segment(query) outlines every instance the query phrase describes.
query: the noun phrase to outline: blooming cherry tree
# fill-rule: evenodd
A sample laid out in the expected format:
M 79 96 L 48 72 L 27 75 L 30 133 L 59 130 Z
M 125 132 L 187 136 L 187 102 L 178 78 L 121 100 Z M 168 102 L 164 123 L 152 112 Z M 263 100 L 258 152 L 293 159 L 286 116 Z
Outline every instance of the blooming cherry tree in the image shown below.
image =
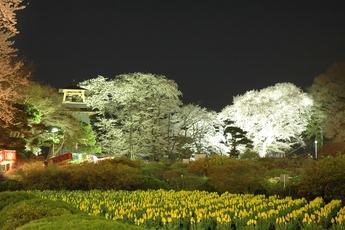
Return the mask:
M 13 119 L 16 109 L 12 105 L 14 101 L 22 96 L 16 91 L 17 86 L 23 85 L 27 85 L 26 77 L 29 75 L 23 71 L 23 63 L 16 60 L 17 55 L 16 50 L 13 46 L 13 41 L 11 40 L 18 32 L 15 26 L 16 24 L 16 16 L 15 11 L 25 8 L 20 5 L 23 0 L 2 0 L 0 3 L 0 109 L 1 107 L 0 116 L 0 120 L 2 124 L 8 124 L 13 123 Z
M 174 132 L 170 135 L 176 139 L 174 140 L 188 140 L 183 143 L 179 143 L 181 145 L 181 149 L 187 150 L 192 153 L 199 153 L 210 154 L 214 153 L 221 154 L 227 154 L 229 151 L 228 147 L 224 144 L 225 140 L 221 127 L 222 124 L 217 115 L 215 111 L 210 111 L 197 105 L 188 104 L 180 108 L 171 118 L 172 127 L 170 131 Z
M 294 85 L 290 83 L 279 83 L 273 86 L 258 91 L 254 90 L 248 92 L 243 95 L 234 97 L 232 105 L 226 107 L 221 111 L 220 115 L 224 120 L 227 119 L 234 121 L 234 125 L 247 132 L 247 138 L 253 141 L 254 150 L 260 153 L 260 157 L 264 157 L 267 153 L 276 154 L 282 154 L 294 145 L 304 145 L 302 138 L 302 133 L 306 130 L 310 117 L 313 101 L 310 96 Z
M 111 155 L 120 156 L 126 156 L 132 159 L 142 157 L 149 157 L 153 159 L 161 159 L 168 151 L 167 147 L 169 140 L 169 118 L 177 109 L 182 103 L 179 98 L 181 94 L 175 82 L 165 77 L 151 74 L 137 73 L 123 74 L 113 79 L 108 79 L 101 76 L 100 77 L 82 82 L 80 86 L 87 89 L 86 100 L 87 105 L 96 111 L 96 116 L 97 122 L 94 124 L 97 129 L 99 143 L 102 147 L 104 152 Z

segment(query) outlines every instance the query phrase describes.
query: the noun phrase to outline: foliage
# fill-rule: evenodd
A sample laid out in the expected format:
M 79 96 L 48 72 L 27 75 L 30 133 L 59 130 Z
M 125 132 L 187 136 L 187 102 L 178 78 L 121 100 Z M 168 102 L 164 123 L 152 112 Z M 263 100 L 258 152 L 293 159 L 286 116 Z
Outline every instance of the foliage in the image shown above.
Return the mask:
M 343 111 L 345 106 L 343 98 L 344 98 L 345 82 L 345 63 L 336 63 L 329 68 L 326 72 L 316 77 L 311 87 L 308 88 L 308 92 L 313 98 L 315 102 L 313 117 L 309 126 L 308 133 L 310 137 L 315 136 L 322 145 L 324 135 L 328 139 L 339 141 L 344 141 L 345 135 L 343 127 L 345 125 L 343 121 L 344 115 Z
M 144 179 L 150 179 L 146 185 L 143 183 L 140 188 L 140 190 L 143 185 L 147 189 L 155 189 L 159 188 L 163 189 L 186 190 L 195 190 L 197 189 L 211 191 L 214 189 L 206 185 L 208 180 L 207 178 L 198 176 L 194 174 L 190 174 L 188 169 L 189 165 L 181 162 L 178 162 L 170 165 L 166 164 L 158 163 L 159 162 L 154 163 L 148 162 L 144 168 L 142 173 L 145 175 L 150 175 L 152 176 Z M 157 185 L 150 187 L 151 182 L 158 182 L 159 186 L 163 182 L 164 187 L 157 187 Z M 151 167 L 147 168 L 150 165 L 157 167 Z M 155 177 L 158 181 L 154 180 L 153 177 Z
M 174 190 L 178 191 L 183 190 L 192 191 L 196 190 L 205 191 L 216 191 L 213 187 L 208 184 L 209 179 L 204 177 L 200 177 L 193 175 L 186 175 L 179 178 L 177 178 L 177 184 L 176 182 L 177 188 Z
M 209 168 L 208 172 L 208 176 L 210 179 L 212 184 L 219 192 L 242 193 L 253 193 L 263 189 L 262 184 L 262 178 L 260 175 L 266 170 L 254 162 L 250 161 L 237 160 L 235 159 L 231 159 L 222 165 L 213 165 Z
M 306 158 L 261 158 L 258 160 L 258 164 L 265 168 L 269 171 L 277 170 L 281 170 L 282 172 L 287 173 L 292 177 L 303 175 L 305 174 L 305 170 L 313 165 L 316 162 L 312 159 Z M 274 175 L 277 176 L 279 175 Z
M 224 156 L 215 155 L 211 158 L 203 158 L 189 164 L 188 172 L 208 180 L 202 185 L 208 187 L 206 191 L 214 191 L 223 192 L 227 191 L 235 193 L 247 192 L 265 194 L 269 195 L 278 194 L 282 196 L 288 196 L 301 197 L 297 195 L 298 181 L 305 173 L 305 168 L 310 167 L 314 161 L 310 159 L 282 158 L 259 158 L 254 161 L 244 159 L 240 160 L 231 159 Z M 284 188 L 282 183 L 278 184 L 269 182 L 274 178 L 278 178 L 277 182 L 279 182 L 280 174 L 288 174 L 290 178 L 290 182 L 286 184 Z
M 157 178 L 152 176 L 143 175 L 141 178 L 141 182 L 137 187 L 137 189 L 144 190 L 151 190 L 149 189 L 157 190 L 161 189 L 168 190 L 172 189 L 170 185 L 168 183 Z
M 126 165 L 130 167 L 141 169 L 142 165 L 142 161 L 138 160 L 133 160 L 126 158 L 112 158 L 114 159 L 110 159 L 109 162 L 113 164 L 121 164 Z
M 31 200 L 26 200 L 13 204 L 7 206 L 1 210 L 0 215 L 0 225 L 3 227 L 0 229 L 7 230 L 14 229 L 27 223 L 31 221 L 51 216 L 59 216 L 69 214 L 84 213 L 70 204 L 66 203 L 62 201 L 55 201 L 44 199 L 29 199 Z
M 142 166 L 142 173 L 143 175 L 147 175 L 151 176 L 156 175 L 156 174 L 164 171 L 167 170 L 168 166 L 167 164 L 161 162 L 151 161 L 146 161 L 148 162 L 144 162 Z
M 25 173 L 19 169 L 19 173 L 23 176 L 19 179 L 25 189 L 33 190 L 35 189 L 42 190 L 46 189 L 51 190 L 61 190 L 69 188 L 69 179 L 71 175 L 70 172 L 63 170 L 54 165 L 52 165 L 46 168 L 42 166 L 39 168 L 32 169 Z
M 326 229 L 331 226 L 340 229 L 344 226 L 344 211 L 340 200 L 333 200 L 328 203 L 319 197 L 309 202 L 305 199 L 280 198 L 276 196 L 267 197 L 263 195 L 225 193 L 221 194 L 202 191 L 168 191 L 164 190 L 148 191 L 104 191 L 95 190 L 86 192 L 78 191 L 69 192 L 63 191 L 56 192 L 46 191 L 32 191 L 31 193 L 43 198 L 63 200 L 87 212 L 91 215 L 103 216 L 107 219 L 114 220 L 148 229 L 208 229 L 212 230 L 229 229 L 313 229 Z
M 19 33 L 15 26 L 17 24 L 16 15 L 14 11 L 20 10 L 24 8 L 25 8 L 25 6 L 21 6 L 22 0 L 9 0 L 7 1 L 2 1 L 0 5 L 0 25 L 1 31 L 5 31 L 11 34 L 15 34 Z
M 327 202 L 333 199 L 338 199 L 345 200 L 345 184 L 342 182 L 345 177 L 345 155 L 340 155 L 342 156 L 326 158 L 318 161 L 317 164 L 307 170 L 304 179 L 300 182 L 299 195 L 307 198 L 308 199 L 312 199 L 319 196 L 324 198 Z
M 210 155 L 215 152 L 218 153 L 226 153 L 228 150 L 226 146 L 221 142 L 224 141 L 224 137 L 222 133 L 219 133 L 218 129 L 221 125 L 217 115 L 214 111 L 210 111 L 197 105 L 189 104 L 181 107 L 171 116 L 169 129 L 171 134 L 170 150 L 169 157 L 172 159 L 180 160 L 184 158 L 190 158 L 191 154 L 194 153 L 205 154 Z
M 247 133 L 247 138 L 253 141 L 254 151 L 258 151 L 263 158 L 267 153 L 283 155 L 285 151 L 290 149 L 296 144 L 300 145 L 304 144 L 302 137 L 303 132 L 306 130 L 311 113 L 311 109 L 314 101 L 308 95 L 291 83 L 280 83 L 273 86 L 257 91 L 253 90 L 247 92 L 243 95 L 234 97 L 233 101 L 233 105 L 228 106 L 222 110 L 221 115 L 223 120 L 230 120 L 234 121 L 234 125 L 240 128 Z
M 20 120 L 16 119 L 16 126 L 11 126 L 4 132 L 14 132 L 19 133 L 15 136 L 18 140 L 19 138 L 25 141 L 26 150 L 30 151 L 31 153 L 35 153 L 45 142 L 49 142 L 48 146 L 53 143 L 50 141 L 53 137 L 50 132 L 49 127 L 55 126 L 65 122 L 64 116 L 61 116 L 62 107 L 61 106 L 61 97 L 53 87 L 34 82 L 30 82 L 27 86 L 18 87 L 23 97 L 16 101 L 18 107 L 21 108 L 21 114 L 16 116 L 21 118 Z M 30 112 L 31 110 L 35 113 Z
M 218 166 L 223 165 L 230 160 L 229 159 L 228 157 L 213 154 L 212 157 L 208 158 L 210 157 L 203 158 L 193 162 L 191 162 L 188 168 L 188 170 L 189 172 L 199 176 L 204 176 L 204 177 L 209 175 L 209 171 L 212 166 Z
M 131 190 L 140 184 L 140 170 L 125 164 L 120 163 L 116 163 L 108 160 L 105 160 L 95 164 L 93 163 L 86 163 L 83 165 L 83 169 L 79 167 L 73 167 L 71 178 L 71 182 L 74 183 L 69 187 L 73 190 L 78 189 L 86 190 L 99 189 L 106 190 L 110 189 L 121 190 L 119 189 Z
M 16 87 L 23 85 L 27 85 L 27 79 L 30 75 L 30 71 L 24 67 L 24 61 L 17 57 L 17 50 L 13 46 L 14 41 L 10 40 L 19 32 L 16 28 L 16 11 L 23 9 L 26 6 L 21 6 L 22 0 L 9 0 L 0 2 L 0 83 L 0 105 L 1 109 L 0 116 L 0 122 L 2 126 L 6 124 L 12 124 L 16 123 L 13 121 L 14 115 L 17 110 L 12 104 L 22 96 L 18 91 Z
M 1 190 L 19 189 L 30 190 L 36 189 L 41 190 L 49 189 L 54 190 L 90 190 L 94 189 L 107 190 L 113 189 L 118 190 L 133 190 L 140 189 L 144 190 L 155 189 L 192 190 L 196 189 L 209 191 L 241 193 L 257 193 L 269 195 L 278 194 L 282 196 L 305 197 L 311 199 L 321 195 L 327 201 L 333 198 L 339 199 L 339 191 L 342 187 L 335 180 L 341 181 L 342 174 L 336 169 L 328 169 L 329 176 L 323 176 L 324 170 L 316 174 L 312 171 L 306 176 L 306 171 L 309 167 L 314 168 L 317 162 L 313 159 L 291 158 L 261 158 L 255 161 L 245 160 L 240 160 L 214 154 L 213 156 L 200 159 L 189 164 L 177 163 L 171 165 L 160 162 L 149 162 L 133 161 L 126 158 L 98 161 L 97 164 L 85 162 L 80 165 L 69 164 L 62 166 L 50 165 L 44 168 L 42 162 L 26 164 L 21 168 L 9 171 L 7 175 L 8 179 L 0 183 Z M 289 182 L 285 184 L 285 189 L 279 179 L 280 174 L 289 174 Z M 327 189 L 329 196 L 324 196 L 319 190 L 321 181 Z M 306 194 L 301 191 L 315 192 L 315 194 Z M 312 177 L 318 174 L 322 179 Z M 344 167 L 339 164 L 340 170 Z M 335 163 L 334 168 L 339 166 Z M 314 183 L 315 179 L 319 183 Z
M 252 141 L 247 138 L 246 136 L 247 132 L 243 131 L 241 128 L 231 125 L 233 122 L 229 123 L 231 124 L 227 124 L 225 129 L 224 130 L 224 134 L 226 137 L 227 142 L 230 146 L 230 151 L 229 156 L 234 158 L 238 158 L 240 154 L 240 149 L 241 147 L 245 149 L 250 149 L 254 146 L 252 146 Z
M 94 133 L 92 129 L 91 125 L 83 122 L 79 122 L 79 130 L 78 130 L 70 135 L 69 136 L 68 141 L 65 142 L 64 148 L 71 150 L 76 153 L 80 152 L 85 153 L 96 153 L 101 152 L 101 148 L 98 146 L 96 146 L 96 141 Z
M 24 191 L 11 192 L 7 191 L 4 191 L 0 192 L 0 211 L 5 207 L 12 204 L 25 200 L 27 200 L 37 198 L 37 197 Z
M 318 158 L 335 157 L 339 155 L 341 155 L 345 153 L 345 142 L 341 141 L 332 141 L 327 143 L 326 143 L 319 149 L 318 154 Z
M 33 221 L 16 229 L 21 230 L 50 230 L 73 229 L 94 230 L 94 229 L 111 230 L 115 229 L 118 230 L 136 230 L 145 229 L 140 227 L 122 223 L 111 220 L 107 220 L 103 217 L 79 214 L 73 215 L 53 216 L 38 220 Z
M 19 182 L 22 187 L 27 190 L 43 190 L 47 189 L 52 190 L 81 190 L 100 189 L 104 190 L 111 189 L 127 189 L 131 190 L 140 184 L 140 174 L 141 170 L 138 162 L 121 159 L 115 159 L 113 160 L 108 160 L 100 161 L 97 163 L 85 163 L 82 165 L 70 165 L 63 167 L 55 165 L 48 165 L 48 167 L 43 167 L 43 162 L 36 164 L 29 164 L 25 165 L 21 168 L 11 171 L 9 177 L 14 179 Z
M 17 109 L 15 119 L 15 125 L 8 125 L 1 130 L 3 142 L 12 144 L 11 149 L 24 150 L 33 154 L 37 153 L 41 146 L 51 146 L 54 142 L 57 152 L 64 146 L 71 151 L 78 149 L 78 147 L 85 147 L 81 150 L 98 150 L 93 148 L 95 144 L 95 139 L 90 126 L 80 122 L 69 113 L 64 107 L 60 96 L 55 88 L 35 82 L 30 82 L 27 86 L 17 87 L 23 98 L 17 99 L 15 105 Z M 51 128 L 58 128 L 58 132 L 53 133 Z M 10 147 L 7 144 L 6 148 Z
M 125 156 L 131 159 L 146 157 L 151 159 L 160 160 L 168 152 L 169 133 L 168 122 L 171 115 L 182 103 L 179 99 L 181 93 L 177 88 L 177 84 L 163 76 L 139 73 L 118 75 L 115 79 L 110 80 L 100 76 L 97 78 L 85 81 L 80 84 L 83 88 L 88 89 L 86 96 L 86 102 L 88 106 L 96 111 L 96 122 L 94 123 L 98 136 L 98 141 L 102 148 L 102 152 L 119 157 Z
M 247 149 L 249 150 L 247 150 L 243 153 L 239 155 L 239 158 L 243 160 L 251 160 L 255 161 L 259 159 L 260 158 L 260 154 L 254 151 Z
M 9 179 L 7 179 L 3 181 L 0 181 L 0 192 L 5 191 L 18 191 L 23 189 L 23 187 L 21 183 L 15 180 Z

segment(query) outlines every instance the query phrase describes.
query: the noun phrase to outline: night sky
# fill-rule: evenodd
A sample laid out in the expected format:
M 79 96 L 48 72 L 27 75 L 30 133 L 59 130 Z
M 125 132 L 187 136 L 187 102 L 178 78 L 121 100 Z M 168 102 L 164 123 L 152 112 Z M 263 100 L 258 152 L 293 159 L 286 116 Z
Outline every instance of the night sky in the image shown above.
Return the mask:
M 168 78 L 175 80 L 183 94 L 182 101 L 186 103 L 198 103 L 203 107 L 218 111 L 231 104 L 233 96 L 243 94 L 248 90 L 265 88 L 280 82 L 291 82 L 304 90 L 312 84 L 314 78 L 328 69 L 334 62 L 345 62 L 345 0 L 330 1 L 279 0 L 269 1 L 239 0 L 235 1 L 200 0 L 196 1 L 182 0 L 159 1 L 145 0 L 30 0 L 27 8 L 17 13 L 19 34 L 16 38 L 15 46 L 26 56 L 37 64 L 33 79 L 59 88 L 70 85 L 74 81 L 81 81 L 101 76 L 111 78 L 123 73 L 140 72 L 164 75 Z

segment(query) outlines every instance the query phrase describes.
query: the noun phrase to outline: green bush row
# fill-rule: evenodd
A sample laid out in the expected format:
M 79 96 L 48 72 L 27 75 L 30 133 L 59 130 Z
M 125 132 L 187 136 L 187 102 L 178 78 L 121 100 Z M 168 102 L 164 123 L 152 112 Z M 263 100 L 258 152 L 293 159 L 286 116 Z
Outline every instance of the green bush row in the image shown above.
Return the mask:
M 44 168 L 43 163 L 29 164 L 19 169 L 13 170 L 8 175 L 8 179 L 0 183 L 0 191 L 29 190 L 91 190 L 95 189 L 104 190 L 138 190 L 158 189 L 175 190 L 205 190 L 211 192 L 251 193 L 258 194 L 289 196 L 296 198 L 305 197 L 311 200 L 318 196 L 322 196 L 325 200 L 340 199 L 345 200 L 345 184 L 341 182 L 345 177 L 345 156 L 341 156 L 319 160 L 295 158 L 262 158 L 255 161 L 235 159 L 223 156 L 215 155 L 209 158 L 203 158 L 189 164 L 178 163 L 172 164 L 167 164 L 160 162 L 151 162 L 133 161 L 126 159 L 117 159 L 102 161 L 96 163 L 87 163 L 76 165 L 66 165 L 62 166 L 50 165 Z M 289 174 L 289 180 L 283 182 L 279 179 L 281 174 Z
M 290 196 L 297 198 L 303 197 L 312 200 L 318 197 L 322 197 L 327 203 L 334 199 L 339 199 L 345 202 L 345 183 L 343 183 L 345 176 L 345 155 L 340 155 L 334 157 L 330 157 L 317 160 L 313 159 L 289 158 L 261 158 L 256 161 L 239 160 L 217 155 L 211 158 L 206 158 L 196 161 L 189 166 L 189 172 L 201 176 L 209 177 L 208 183 L 218 192 L 247 193 L 257 193 L 269 195 Z M 289 175 L 289 180 L 285 182 L 281 181 L 279 175 L 284 174 Z
M 85 163 L 81 165 L 67 165 L 63 166 L 51 165 L 44 167 L 42 163 L 31 164 L 12 171 L 8 175 L 9 179 L 2 182 L 0 185 L 0 190 L 18 190 L 22 189 L 27 190 L 90 190 L 97 189 L 106 190 L 110 189 L 121 190 L 129 190 L 136 189 L 140 182 L 141 175 L 140 166 L 137 162 L 119 159 L 101 161 L 98 163 Z
M 91 216 L 77 209 L 70 204 L 62 201 L 55 201 L 38 198 L 26 192 L 22 192 L 0 192 L 0 230 L 6 230 L 23 229 L 27 230 L 38 229 L 42 230 L 67 229 L 83 229 L 87 230 L 96 229 L 102 229 L 109 230 L 114 229 L 125 230 L 138 230 L 143 228 L 141 228 L 105 219 L 104 217 L 96 216 Z

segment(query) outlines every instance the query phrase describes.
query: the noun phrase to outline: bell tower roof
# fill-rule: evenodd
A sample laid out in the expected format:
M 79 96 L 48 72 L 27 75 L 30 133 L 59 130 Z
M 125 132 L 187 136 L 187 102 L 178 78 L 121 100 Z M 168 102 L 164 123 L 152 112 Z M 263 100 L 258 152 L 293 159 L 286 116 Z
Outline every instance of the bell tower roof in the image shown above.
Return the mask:
M 59 90 L 60 94 L 61 93 L 65 90 L 75 90 L 80 91 L 78 90 L 82 91 L 86 91 L 86 89 L 78 86 L 76 84 L 72 84 L 72 85 L 65 87 L 64 87 L 60 89 Z

